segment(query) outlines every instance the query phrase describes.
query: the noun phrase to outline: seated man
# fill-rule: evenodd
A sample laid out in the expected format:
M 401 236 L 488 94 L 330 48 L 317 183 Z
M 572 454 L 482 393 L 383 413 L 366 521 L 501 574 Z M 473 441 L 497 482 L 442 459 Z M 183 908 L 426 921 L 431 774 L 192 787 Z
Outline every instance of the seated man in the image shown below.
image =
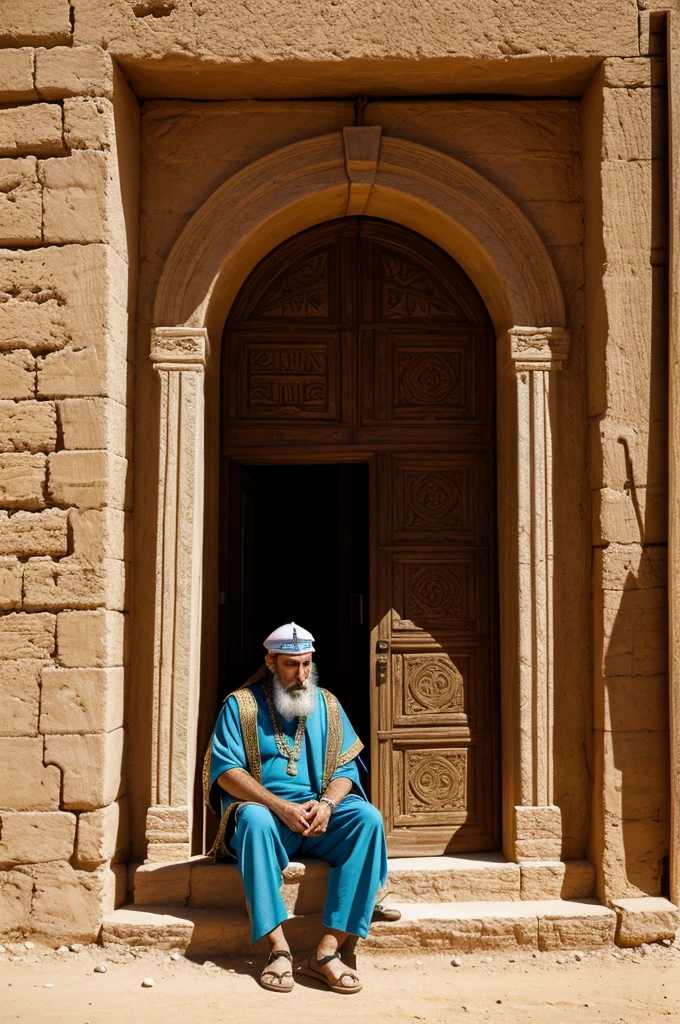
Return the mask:
M 316 685 L 312 658 L 314 637 L 292 622 L 273 632 L 265 642 L 265 666 L 245 686 L 228 696 L 218 717 L 205 776 L 213 808 L 219 800 L 222 817 L 213 852 L 235 855 L 242 876 L 254 943 L 266 934 L 271 951 L 260 980 L 264 988 L 285 993 L 293 989 L 292 956 L 281 924 L 288 917 L 281 896 L 282 872 L 292 855 L 327 860 L 330 867 L 323 922 L 327 932 L 300 971 L 326 983 L 331 990 L 344 994 L 358 993 L 362 987 L 357 974 L 341 965 L 339 948 L 349 934 L 366 937 L 377 893 L 387 878 L 387 856 L 381 815 L 368 801 L 361 786 L 355 759 L 363 747 L 336 698 Z

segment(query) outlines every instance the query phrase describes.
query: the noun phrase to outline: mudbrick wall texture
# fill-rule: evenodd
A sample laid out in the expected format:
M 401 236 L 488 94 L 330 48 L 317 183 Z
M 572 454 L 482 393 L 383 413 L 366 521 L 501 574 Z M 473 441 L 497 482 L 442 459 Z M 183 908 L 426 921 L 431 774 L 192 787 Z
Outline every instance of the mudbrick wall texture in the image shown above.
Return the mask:
M 555 554 L 561 606 L 555 606 L 555 792 L 564 823 L 562 859 L 595 864 L 598 895 L 603 902 L 666 895 L 671 837 L 667 599 L 669 151 L 665 46 L 659 12 L 675 5 L 632 0 L 575 0 L 557 5 L 503 0 L 420 2 L 226 2 L 219 0 L 0 0 L 0 935 L 36 934 L 54 943 L 97 938 L 104 915 L 127 898 L 129 860 L 143 861 L 153 714 L 151 689 L 158 449 L 157 381 L 149 361 L 149 333 L 153 323 L 154 294 L 166 259 L 189 220 L 227 178 L 283 147 L 351 125 L 356 88 L 373 95 L 364 124 L 454 157 L 489 179 L 521 209 L 548 251 L 563 292 L 571 336 L 571 356 L 560 382 Z M 209 663 L 217 639 L 207 636 Z

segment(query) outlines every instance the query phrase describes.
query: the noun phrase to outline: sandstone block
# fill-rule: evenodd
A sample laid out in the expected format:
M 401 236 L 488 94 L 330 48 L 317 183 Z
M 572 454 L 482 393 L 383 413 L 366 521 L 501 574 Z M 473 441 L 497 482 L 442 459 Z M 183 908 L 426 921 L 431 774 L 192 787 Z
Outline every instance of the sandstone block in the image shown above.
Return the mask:
M 60 772 L 56 766 L 43 764 L 43 737 L 10 737 L 0 739 L 0 805 L 3 809 L 20 811 L 24 810 L 47 811 L 59 809 L 60 789 Z
M 37 176 L 37 162 L 34 156 L 15 159 L 0 159 L 0 245 L 27 245 L 40 243 L 42 239 L 42 200 L 40 187 Z
M 561 812 L 557 806 L 515 806 L 515 852 L 518 860 L 534 860 L 559 861 L 561 855 L 562 835 Z
M 31 614 L 20 612 L 0 617 L 0 660 L 12 660 L 35 659 L 48 660 L 54 652 L 55 642 L 55 616 L 49 613 Z
M 113 731 L 123 725 L 124 705 L 124 679 L 122 667 L 69 669 L 45 667 L 42 672 L 42 688 L 40 718 L 40 731 L 45 734 L 90 734 Z
M 665 160 L 650 160 L 606 161 L 601 165 L 602 191 L 606 198 L 603 213 L 603 231 L 606 263 L 609 272 L 616 272 L 617 268 L 629 273 L 633 264 L 647 265 L 655 259 L 654 251 L 666 249 L 667 243 L 665 228 L 668 216 Z
M 100 510 L 72 510 L 69 514 L 69 523 L 73 540 L 74 553 L 80 560 L 97 561 L 104 559 L 126 559 L 130 557 L 131 537 L 131 515 L 119 509 L 107 508 Z
M 59 420 L 65 449 L 84 449 L 88 450 L 105 449 L 125 458 L 127 449 L 126 438 L 128 426 L 128 412 L 125 406 L 111 399 L 105 398 L 72 398 L 60 400 L 57 404 Z
M 68 545 L 67 528 L 68 513 L 64 510 L 51 508 L 38 512 L 18 511 L 11 515 L 0 510 L 0 556 L 13 554 L 19 557 L 35 555 L 49 555 L 57 557 L 67 554 Z
M 603 625 L 594 635 L 595 661 L 604 676 L 657 676 L 665 674 L 667 663 L 667 598 L 664 587 L 646 590 L 606 591 L 594 595 L 596 613 Z
M 40 509 L 45 505 L 44 494 L 46 462 L 43 454 L 1 454 L 0 459 L 0 504 L 6 508 Z
M 122 374 L 128 346 L 127 308 L 127 267 L 111 246 L 101 244 L 67 245 L 28 250 L 3 249 L 0 254 L 0 348 L 28 348 L 37 353 L 67 348 L 74 354 L 90 348 L 97 354 L 99 372 L 104 384 Z M 47 393 L 43 387 L 43 397 L 71 397 L 67 391 Z M 76 381 L 76 395 L 82 393 L 82 385 Z M 87 363 L 79 372 L 89 369 Z M 96 367 L 90 366 L 90 376 Z M 100 389 L 93 394 L 105 393 Z
M 125 359 L 110 352 L 110 358 L 102 359 L 97 350 L 93 346 L 76 350 L 68 348 L 58 352 L 48 354 L 37 363 L 37 393 L 39 397 L 57 398 L 74 395 L 110 395 L 120 401 L 124 401 L 127 387 L 127 365 Z
M 637 507 L 630 491 L 617 491 L 610 488 L 604 488 L 594 491 L 592 497 L 592 513 L 593 545 L 600 546 L 611 542 L 622 544 L 648 544 L 663 543 L 666 539 L 666 519 L 667 515 L 665 490 L 661 487 L 638 487 L 636 491 Z
M 36 380 L 35 360 L 30 353 L 21 351 L 0 354 L 0 399 L 33 399 L 35 394 Z M 0 332 L 2 328 L 2 316 L 0 312 Z
M 133 883 L 134 887 L 134 903 L 140 905 L 149 905 L 159 903 L 182 904 L 188 900 L 190 892 L 191 861 L 176 863 L 165 863 L 143 864 L 135 871 Z
M 20 871 L 0 872 L 0 936 L 12 938 L 17 937 L 23 937 L 29 920 L 32 898 L 33 887 L 31 878 Z
M 10 103 L 34 100 L 38 98 L 33 82 L 34 52 L 32 48 L 21 48 L 17 49 L 4 49 L 0 51 L 0 103 Z
M 60 451 L 49 456 L 49 476 L 48 489 L 51 500 L 60 505 L 75 505 L 81 508 L 100 509 L 107 505 L 120 509 L 130 509 L 130 474 L 127 460 L 106 451 Z
M 66 667 L 97 667 L 118 666 L 124 663 L 124 639 L 125 619 L 122 613 L 106 610 L 95 611 L 68 611 L 59 613 L 57 617 L 57 660 L 60 665 Z
M 605 879 L 605 897 L 637 898 L 662 895 L 662 864 L 668 853 L 668 842 L 669 824 L 667 820 L 650 820 L 649 818 L 622 822 L 620 811 L 605 815 L 606 843 L 603 859 L 603 871 Z
M 666 80 L 665 67 L 665 61 L 659 58 L 633 57 L 627 58 L 611 57 L 604 60 L 603 64 L 604 74 L 604 85 L 609 88 L 647 88 L 664 85 Z
M 107 150 L 111 148 L 115 137 L 113 106 L 109 100 L 102 98 L 93 99 L 81 97 L 64 100 L 64 135 L 66 143 L 71 149 Z
M 38 720 L 40 693 L 40 662 L 32 659 L 17 661 L 0 661 L 0 733 L 9 736 L 36 736 L 38 732 Z
M 75 942 L 95 942 L 98 936 L 103 915 L 112 901 L 111 891 L 113 879 L 110 871 L 104 868 L 91 872 L 74 870 L 69 864 L 62 861 L 22 868 L 33 880 L 34 892 L 30 925 L 32 934 L 57 944 Z
M 553 861 L 538 861 L 532 862 L 526 861 L 521 863 L 521 899 L 526 900 L 548 900 L 561 898 L 565 871 L 565 862 Z
M 114 171 L 109 154 L 101 152 L 74 150 L 71 156 L 40 161 L 39 174 L 43 189 L 43 225 L 45 241 L 49 243 L 73 242 L 78 243 L 111 241 L 115 233 L 120 252 L 121 235 L 124 231 L 122 206 L 116 205 L 112 193 Z
M 63 812 L 10 812 L 0 811 L 0 867 L 9 867 L 14 865 L 69 860 L 73 853 L 76 827 L 76 815 Z
M 565 872 L 561 895 L 564 900 L 592 898 L 595 894 L 595 869 L 593 864 L 586 860 L 567 860 L 565 864 Z
M 664 482 L 667 474 L 665 442 L 661 437 L 656 444 L 657 430 L 651 435 L 646 423 L 633 428 L 608 415 L 591 422 L 590 438 L 591 489 L 606 487 L 623 492 L 629 485 L 631 463 L 636 483 L 642 486 L 653 486 Z
M 564 949 L 595 949 L 613 943 L 617 919 L 613 913 L 606 915 L 587 915 L 570 917 L 560 916 L 552 917 L 547 913 L 538 918 L 538 950 L 545 951 Z
M 121 773 L 124 732 L 122 728 L 111 733 L 90 735 L 50 735 L 45 738 L 45 758 L 48 763 L 57 765 L 63 771 L 62 806 L 68 810 L 91 810 L 107 806 L 118 798 L 121 785 Z
M 101 809 L 81 813 L 78 817 L 78 827 L 76 847 L 76 855 L 79 865 L 90 867 L 104 863 L 125 853 L 129 845 L 129 829 L 128 806 L 126 797 Z M 125 890 L 127 890 L 127 869 L 125 869 Z
M 632 947 L 647 943 L 659 942 L 663 939 L 674 939 L 676 931 L 680 926 L 680 915 L 677 907 L 665 898 L 655 897 L 646 898 L 614 899 L 610 902 L 617 915 L 616 944 L 622 947 Z
M 111 100 L 113 91 L 113 72 L 111 59 L 107 52 L 97 47 L 56 47 L 49 49 L 38 49 L 35 54 L 35 86 L 42 99 L 59 99 L 69 96 L 106 96 Z
M 595 702 L 593 722 L 596 729 L 608 729 L 614 733 L 643 729 L 662 734 L 668 727 L 669 711 L 668 678 L 664 675 L 606 676 L 604 700 Z
M 611 543 L 605 548 L 596 549 L 594 553 L 594 569 L 593 578 L 596 589 L 617 591 L 630 590 L 644 590 L 665 587 L 667 578 L 667 554 L 665 546 L 648 546 L 642 547 L 638 544 L 627 545 Z
M 11 156 L 28 154 L 56 156 L 64 153 L 64 147 L 62 132 L 62 111 L 59 104 L 37 103 L 29 105 L 0 109 L 0 156 Z
M 193 920 L 189 919 L 182 919 L 169 914 L 125 910 L 118 911 L 102 922 L 101 941 L 105 943 L 132 945 L 147 945 L 160 949 L 173 949 L 186 950 L 190 943 L 194 928 Z
M 6 5 L 3 9 L 3 20 L 0 29 L 0 46 L 40 45 L 51 46 L 70 42 L 72 32 L 68 0 L 43 0 L 38 9 L 33 5 L 22 4 Z
M 22 605 L 22 592 L 23 566 L 16 558 L 8 557 L 0 557 L 0 609 L 7 611 L 20 609 Z
M 88 609 L 106 607 L 123 610 L 125 606 L 125 563 L 111 558 L 98 563 L 72 556 L 55 561 L 48 557 L 31 558 L 24 567 L 23 586 L 23 604 L 26 611 L 46 609 L 54 610 L 73 609 Z
M 664 106 L 666 102 L 665 91 L 661 89 L 617 88 L 605 88 L 603 94 L 604 105 L 603 114 L 603 134 L 602 155 L 605 160 L 648 160 L 654 157 L 660 158 L 665 156 L 665 149 L 661 148 L 659 135 L 656 139 L 656 152 L 652 148 L 652 133 L 649 125 L 663 123 Z
M 53 402 L 26 401 L 22 402 L 0 401 L 0 452 L 23 451 L 34 453 L 54 451 L 56 445 L 56 408 Z

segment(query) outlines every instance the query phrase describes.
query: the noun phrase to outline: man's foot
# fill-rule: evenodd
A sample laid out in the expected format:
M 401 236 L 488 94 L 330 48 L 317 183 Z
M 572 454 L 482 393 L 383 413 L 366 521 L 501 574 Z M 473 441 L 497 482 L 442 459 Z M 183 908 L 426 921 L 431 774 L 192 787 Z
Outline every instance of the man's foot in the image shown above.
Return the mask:
M 336 952 L 327 956 L 317 957 L 317 953 L 313 953 L 299 969 L 299 973 L 325 983 L 331 991 L 341 994 L 353 994 L 362 990 L 362 984 L 357 974 L 346 967 L 342 962 L 340 952 Z
M 265 967 L 260 976 L 260 984 L 267 990 L 279 992 L 290 992 L 295 984 L 291 968 L 293 960 L 291 953 L 286 950 L 273 950 L 268 957 Z

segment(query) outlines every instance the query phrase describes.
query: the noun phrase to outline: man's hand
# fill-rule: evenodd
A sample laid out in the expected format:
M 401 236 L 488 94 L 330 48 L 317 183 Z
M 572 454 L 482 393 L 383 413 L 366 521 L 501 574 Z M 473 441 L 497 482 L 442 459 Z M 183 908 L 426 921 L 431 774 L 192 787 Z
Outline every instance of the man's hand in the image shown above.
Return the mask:
M 302 834 L 306 837 L 311 837 L 319 835 L 326 832 L 328 822 L 331 812 L 331 808 L 327 803 L 318 801 L 309 801 L 307 804 L 303 805 L 305 809 L 306 827 Z
M 278 818 L 293 832 L 306 835 L 308 826 L 307 813 L 305 809 L 309 804 L 298 804 L 281 799 L 273 809 Z

